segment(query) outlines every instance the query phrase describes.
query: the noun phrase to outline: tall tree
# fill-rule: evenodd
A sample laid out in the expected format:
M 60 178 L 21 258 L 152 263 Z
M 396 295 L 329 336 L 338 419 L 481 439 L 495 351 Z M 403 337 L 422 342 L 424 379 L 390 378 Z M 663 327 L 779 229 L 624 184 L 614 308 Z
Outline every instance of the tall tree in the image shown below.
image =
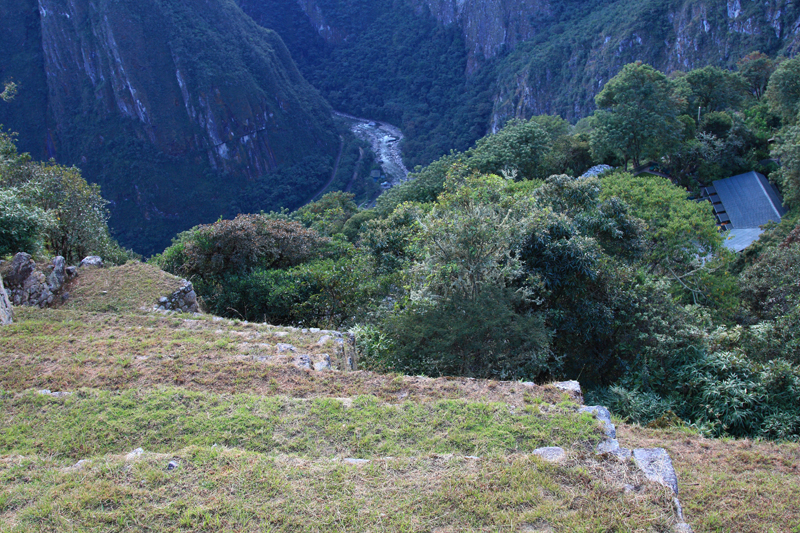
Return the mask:
M 766 93 L 767 99 L 773 112 L 780 116 L 786 126 L 796 124 L 800 107 L 800 57 L 782 62 L 770 78 Z
M 752 52 L 737 62 L 737 66 L 740 73 L 745 79 L 749 85 L 750 91 L 757 100 L 761 100 L 767 88 L 769 80 L 776 67 L 775 62 L 768 56 L 760 52 Z
M 678 80 L 688 85 L 688 98 L 689 110 L 693 112 L 700 108 L 706 112 L 723 111 L 727 109 L 737 107 L 747 94 L 748 83 L 742 74 L 713 66 L 709 66 L 693 70 Z
M 674 93 L 672 84 L 665 75 L 646 64 L 636 62 L 625 66 L 620 73 L 609 81 L 595 99 L 599 110 L 595 115 L 595 128 L 592 134 L 592 148 L 597 152 L 616 152 L 626 161 L 632 159 L 635 166 L 639 165 L 644 158 L 655 158 L 667 151 L 680 136 L 684 126 L 676 119 L 685 104 Z
M 526 179 L 544 179 L 546 171 L 545 164 L 545 157 L 550 148 L 551 136 L 534 118 L 528 121 L 512 119 L 496 134 L 487 136 L 479 140 L 471 153 L 467 163 L 469 167 L 484 173 L 500 174 L 504 170 L 518 173 L 519 178 Z

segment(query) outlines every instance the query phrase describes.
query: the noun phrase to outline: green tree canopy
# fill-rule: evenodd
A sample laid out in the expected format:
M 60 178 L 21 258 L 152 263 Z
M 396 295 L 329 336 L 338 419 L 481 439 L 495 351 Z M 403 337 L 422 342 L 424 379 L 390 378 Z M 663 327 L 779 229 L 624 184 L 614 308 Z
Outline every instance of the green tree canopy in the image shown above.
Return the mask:
M 722 248 L 722 240 L 715 223 L 710 204 L 706 202 L 697 203 L 688 199 L 688 193 L 683 189 L 672 184 L 668 179 L 657 176 L 643 175 L 636 177 L 626 173 L 614 173 L 603 178 L 601 199 L 620 198 L 630 206 L 631 214 L 644 221 L 646 226 L 645 235 L 647 242 L 646 259 L 652 268 L 659 268 L 674 280 L 693 292 L 703 290 L 690 285 L 691 277 L 706 265 L 706 260 L 714 256 Z
M 468 154 L 467 164 L 469 168 L 475 169 L 482 173 L 500 174 L 504 172 L 514 174 L 520 179 L 544 179 L 546 171 L 545 158 L 550 148 L 551 137 L 545 129 L 534 119 L 526 121 L 512 118 L 498 133 L 481 138 Z
M 703 68 L 692 70 L 677 81 L 688 86 L 687 102 L 689 113 L 695 114 L 699 107 L 706 112 L 721 111 L 738 106 L 747 94 L 747 81 L 740 73 L 734 72 L 715 66 L 708 66 Z
M 25 217 L 28 237 L 16 245 L 26 243 L 33 248 L 28 251 L 37 251 L 38 243 L 43 243 L 46 250 L 55 255 L 61 255 L 70 263 L 76 263 L 86 256 L 93 254 L 99 255 L 111 263 L 126 261 L 131 255 L 120 248 L 111 237 L 107 223 L 109 215 L 106 207 L 108 203 L 101 195 L 99 186 L 88 184 L 77 168 L 58 165 L 53 162 L 46 163 L 32 162 L 27 154 L 18 154 L 11 135 L 0 132 L 0 190 L 4 190 L 9 217 L 11 212 L 17 212 L 15 220 L 22 224 Z M 8 253 L 27 251 L 21 247 Z M 31 232 L 39 232 L 35 238 Z
M 752 52 L 737 62 L 737 66 L 740 73 L 748 83 L 750 91 L 757 100 L 761 100 L 765 93 L 768 85 L 769 80 L 776 67 L 775 62 L 768 56 L 760 52 Z
M 619 154 L 625 161 L 632 159 L 636 167 L 645 158 L 655 158 L 667 151 L 674 142 L 681 137 L 683 126 L 677 119 L 684 104 L 674 93 L 671 82 L 660 72 L 648 65 L 637 62 L 625 66 L 622 71 L 609 81 L 595 99 L 599 109 L 595 115 L 592 142 L 593 150 L 598 154 L 610 152 Z
M 800 58 L 794 58 L 781 63 L 770 78 L 766 93 L 766 97 L 772 110 L 781 118 L 786 125 L 792 125 L 797 123 L 800 106 Z

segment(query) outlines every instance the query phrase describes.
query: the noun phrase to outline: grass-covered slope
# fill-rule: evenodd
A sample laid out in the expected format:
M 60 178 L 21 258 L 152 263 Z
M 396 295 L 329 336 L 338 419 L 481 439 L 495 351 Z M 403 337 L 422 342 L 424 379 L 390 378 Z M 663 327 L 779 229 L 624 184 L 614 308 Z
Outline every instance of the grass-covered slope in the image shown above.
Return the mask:
M 792 533 L 800 531 L 800 508 L 797 504 L 800 499 L 800 445 L 791 443 L 778 444 L 763 441 L 724 439 L 708 439 L 682 428 L 661 429 L 618 424 L 618 436 L 621 441 L 637 447 L 664 447 L 671 456 L 680 482 L 680 502 L 695 532 L 780 533 Z
M 630 463 L 594 455 L 593 448 L 601 435 L 595 419 L 577 412 L 575 399 L 552 386 L 468 379 L 440 379 L 333 370 L 317 372 L 298 368 L 286 351 L 289 344 L 299 353 L 336 352 L 335 332 L 276 327 L 200 316 L 152 314 L 140 309 L 179 281 L 145 265 L 129 265 L 83 272 L 71 289 L 73 295 L 61 309 L 16 309 L 14 324 L 3 329 L 0 341 L 0 531 L 577 531 L 668 531 L 676 519 L 669 491 L 650 482 Z M 561 445 L 568 453 L 560 463 L 547 463 L 532 453 L 537 447 Z M 107 303 L 116 287 L 118 304 Z

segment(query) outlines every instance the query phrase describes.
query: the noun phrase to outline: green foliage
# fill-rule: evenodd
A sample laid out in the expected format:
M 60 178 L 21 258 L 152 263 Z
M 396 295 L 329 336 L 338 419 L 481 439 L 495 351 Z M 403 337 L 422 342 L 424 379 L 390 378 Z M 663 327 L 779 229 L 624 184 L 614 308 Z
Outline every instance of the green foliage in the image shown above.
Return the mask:
M 483 173 L 501 174 L 503 172 L 517 174 L 520 179 L 545 179 L 547 170 L 545 166 L 545 155 L 549 150 L 551 137 L 545 129 L 535 120 L 523 121 L 514 119 L 508 122 L 498 133 L 484 137 L 477 142 L 475 148 L 471 150 L 467 165 Z
M 397 272 L 409 266 L 420 257 L 422 241 L 419 237 L 421 230 L 419 219 L 423 214 L 423 210 L 417 205 L 409 203 L 400 205 L 385 218 L 378 218 L 367 222 L 360 242 L 365 252 L 371 256 L 377 273 L 386 274 Z
M 0 99 L 5 102 L 9 102 L 13 100 L 17 93 L 18 87 L 16 83 L 12 82 L 8 82 L 4 84 L 4 89 L 2 93 L 0 93 Z
M 672 373 L 652 392 L 622 388 L 609 389 L 598 397 L 620 415 L 638 422 L 650 422 L 672 409 L 679 416 L 710 436 L 756 437 L 800 441 L 800 408 L 796 399 L 800 393 L 800 368 L 780 360 L 762 364 L 754 363 L 745 356 L 729 352 L 706 353 L 695 351 L 674 359 Z
M 694 114 L 700 107 L 704 112 L 724 111 L 739 106 L 747 94 L 748 82 L 742 74 L 714 66 L 709 66 L 693 70 L 678 79 L 678 85 L 686 84 L 687 112 Z
M 55 222 L 50 214 L 38 207 L 30 204 L 24 194 L 13 188 L 0 188 L 0 257 L 14 254 L 20 251 L 26 251 L 34 253 L 42 251 L 44 246 L 43 238 L 48 229 L 53 226 Z
M 221 220 L 213 224 L 198 226 L 178 236 L 173 244 L 162 254 L 154 258 L 155 263 L 164 269 L 175 274 L 203 280 L 213 284 L 226 275 L 233 274 L 245 274 L 255 269 L 288 268 L 321 256 L 321 248 L 329 241 L 314 230 L 308 229 L 298 222 L 272 218 L 262 215 L 240 215 L 233 220 Z
M 120 248 L 110 235 L 107 223 L 109 216 L 106 206 L 108 202 L 103 198 L 97 185 L 89 185 L 75 167 L 68 168 L 54 163 L 31 162 L 27 154 L 18 154 L 11 136 L 0 131 L 0 191 L 3 207 L 0 217 L 3 237 L 0 246 L 7 254 L 21 251 L 36 252 L 43 249 L 52 254 L 63 256 L 69 264 L 75 264 L 88 255 L 100 255 L 108 263 L 123 263 L 131 258 L 131 254 Z
M 797 122 L 800 109 L 800 57 L 781 62 L 770 78 L 766 93 L 766 97 L 772 110 L 783 120 L 785 125 L 792 125 Z
M 292 216 L 297 221 L 323 235 L 332 236 L 342 232 L 346 222 L 359 211 L 353 200 L 354 194 L 337 191 L 324 195 L 321 199 L 306 205 L 297 210 Z
M 522 274 L 521 264 L 514 252 L 527 224 L 523 210 L 516 206 L 508 208 L 485 197 L 496 193 L 504 184 L 502 178 L 489 176 L 485 177 L 471 177 L 464 181 L 452 179 L 446 184 L 446 191 L 441 195 L 437 204 L 426 216 L 419 219 L 421 229 L 420 238 L 423 244 L 422 259 L 413 269 L 420 278 L 419 288 L 437 297 L 475 300 L 487 286 L 505 287 Z
M 765 251 L 754 264 L 745 269 L 739 277 L 743 301 L 755 316 L 761 319 L 772 319 L 785 314 L 800 305 L 800 286 L 797 282 L 800 277 L 800 245 L 796 244 L 781 246 Z
M 733 126 L 733 119 L 729 113 L 713 111 L 703 116 L 700 123 L 700 131 L 709 135 L 712 135 L 718 138 L 725 138 Z
M 709 204 L 688 201 L 686 191 L 672 184 L 667 179 L 651 175 L 632 176 L 625 173 L 615 173 L 603 177 L 601 198 L 620 198 L 630 206 L 632 215 L 643 220 L 646 225 L 646 235 L 648 243 L 646 256 L 652 267 L 659 267 L 676 282 L 692 293 L 695 300 L 703 294 L 703 288 L 696 284 L 696 274 L 708 266 L 703 258 L 712 257 L 721 249 L 722 242 Z
M 365 209 L 367 210 L 358 211 L 349 218 L 342 228 L 342 232 L 350 243 L 354 243 L 358 241 L 362 233 L 366 228 L 366 223 L 377 218 L 379 216 L 376 210 L 372 209 Z
M 780 184 L 785 203 L 790 206 L 795 207 L 800 206 L 800 126 L 797 125 L 786 128 L 780 138 L 779 142 L 773 152 L 774 156 L 780 158 L 781 166 L 777 171 L 773 173 L 774 179 Z
M 599 110 L 595 115 L 595 129 L 592 134 L 592 149 L 598 154 L 613 152 L 619 153 L 625 160 L 632 159 L 635 167 L 645 158 L 656 158 L 679 137 L 683 127 L 677 118 L 684 105 L 674 94 L 672 84 L 663 74 L 649 66 L 638 62 L 624 66 L 622 71 L 609 81 L 595 99 Z
M 751 93 L 757 100 L 761 100 L 767 89 L 769 80 L 776 67 L 775 62 L 768 56 L 760 52 L 752 52 L 737 62 L 739 72 L 749 85 L 749 89 Z
M 473 298 L 458 293 L 439 301 L 415 301 L 383 322 L 382 329 L 388 339 L 373 337 L 366 352 L 372 362 L 380 367 L 409 374 L 454 375 L 502 379 L 535 379 L 557 371 L 557 366 L 551 358 L 549 348 L 549 337 L 542 314 L 524 310 L 527 304 L 517 291 L 492 285 L 484 289 Z M 376 340 L 386 343 L 383 348 L 373 344 Z
M 228 275 L 210 291 L 206 290 L 203 296 L 207 308 L 218 315 L 234 316 L 251 321 L 261 321 L 273 324 L 296 325 L 329 328 L 338 328 L 354 324 L 356 319 L 363 318 L 370 305 L 370 300 L 381 288 L 381 279 L 370 279 L 370 273 L 362 258 L 344 257 L 337 259 L 314 260 L 288 269 L 257 269 L 252 272 Z
M 409 174 L 409 180 L 402 184 L 389 190 L 379 197 L 376 203 L 376 209 L 383 216 L 389 215 L 399 205 L 405 202 L 430 203 L 435 201 L 438 196 L 444 189 L 444 183 L 449 173 L 453 172 L 456 165 L 463 162 L 464 156 L 453 151 L 449 155 L 445 155 L 423 168 L 417 167 L 414 172 Z

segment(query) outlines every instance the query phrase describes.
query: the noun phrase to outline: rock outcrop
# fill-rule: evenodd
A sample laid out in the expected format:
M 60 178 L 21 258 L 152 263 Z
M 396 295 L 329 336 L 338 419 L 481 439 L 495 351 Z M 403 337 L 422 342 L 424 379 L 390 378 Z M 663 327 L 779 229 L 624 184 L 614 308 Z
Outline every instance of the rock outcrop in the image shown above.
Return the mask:
M 12 324 L 13 314 L 10 301 L 4 287 L 2 275 L 0 275 L 0 326 Z
M 102 258 L 98 256 L 87 256 L 80 263 L 79 267 L 84 268 L 84 267 L 93 268 L 102 268 L 104 265 Z
M 197 295 L 193 288 L 192 283 L 186 280 L 181 280 L 182 286 L 170 295 L 160 298 L 156 308 L 161 311 L 169 311 L 189 313 L 194 313 L 199 312 L 199 307 L 197 299 Z
M 60 295 L 65 283 L 78 274 L 74 267 L 67 267 L 63 257 L 58 256 L 40 270 L 30 254 L 19 252 L 12 260 L 10 266 L 5 269 L 5 280 L 7 284 L 7 289 L 4 293 L 13 305 L 19 306 L 46 307 L 54 303 Z

